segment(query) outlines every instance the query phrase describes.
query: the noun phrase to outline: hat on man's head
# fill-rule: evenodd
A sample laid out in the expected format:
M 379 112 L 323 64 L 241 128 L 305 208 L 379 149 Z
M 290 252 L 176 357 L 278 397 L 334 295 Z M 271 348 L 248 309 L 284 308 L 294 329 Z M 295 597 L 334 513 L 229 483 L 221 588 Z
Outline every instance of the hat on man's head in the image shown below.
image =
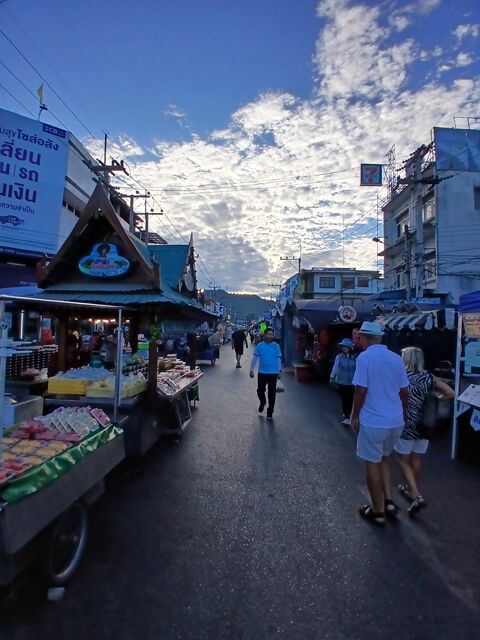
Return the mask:
M 345 338 L 337 344 L 340 346 L 351 348 L 349 349 L 353 348 L 353 344 L 352 340 L 348 338 Z
M 364 321 L 360 327 L 359 332 L 364 335 L 377 336 L 379 337 L 384 335 L 384 331 L 383 327 L 379 324 L 375 322 L 368 321 Z

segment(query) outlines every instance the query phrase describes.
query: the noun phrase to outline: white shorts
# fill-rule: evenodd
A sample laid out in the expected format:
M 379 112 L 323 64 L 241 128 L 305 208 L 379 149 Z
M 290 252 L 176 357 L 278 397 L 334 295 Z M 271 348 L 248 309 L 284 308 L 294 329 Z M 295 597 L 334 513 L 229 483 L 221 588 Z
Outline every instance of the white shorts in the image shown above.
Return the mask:
M 393 451 L 398 441 L 403 430 L 403 426 L 391 429 L 366 427 L 361 425 L 357 439 L 357 456 L 363 460 L 376 463 L 381 461 L 382 457 L 389 456 Z
M 400 454 L 409 455 L 410 453 L 425 454 L 428 448 L 429 443 L 429 439 L 406 439 L 400 438 L 395 447 L 395 451 Z

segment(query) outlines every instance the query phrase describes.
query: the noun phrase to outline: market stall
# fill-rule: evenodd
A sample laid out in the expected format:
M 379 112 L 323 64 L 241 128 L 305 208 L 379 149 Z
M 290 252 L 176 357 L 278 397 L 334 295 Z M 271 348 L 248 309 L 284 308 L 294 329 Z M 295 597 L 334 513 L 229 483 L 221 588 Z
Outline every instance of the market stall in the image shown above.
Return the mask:
M 125 448 L 121 429 L 99 408 L 88 407 L 80 411 L 67 410 L 64 406 L 48 416 L 42 416 L 43 400 L 40 396 L 20 409 L 6 429 L 5 381 L 6 362 L 9 355 L 8 326 L 5 320 L 5 300 L 0 300 L 0 407 L 3 411 L 0 426 L 0 587 L 6 586 L 29 564 L 40 556 L 44 556 L 46 572 L 51 585 L 65 584 L 77 567 L 84 551 L 87 534 L 87 508 L 102 494 L 105 476 L 124 458 Z
M 480 467 L 480 290 L 460 297 L 458 317 L 457 340 L 457 349 L 455 367 L 455 402 L 453 420 L 451 452 L 452 459 L 458 457 Z
M 101 313 L 106 320 L 113 317 L 116 322 L 116 334 L 110 338 L 117 347 L 116 357 L 109 355 L 109 368 L 115 368 L 118 375 L 96 369 L 97 365 L 69 366 L 67 345 L 69 314 L 56 312 L 59 337 L 58 374 L 49 380 L 45 403 L 46 411 L 60 406 L 76 406 L 101 405 L 113 420 L 127 418 L 124 427 L 127 456 L 141 456 L 165 433 L 179 436 L 188 420 L 185 407 L 190 389 L 198 384 L 201 372 L 189 376 L 188 387 L 180 389 L 170 397 L 162 388 L 159 376 L 167 366 L 158 353 L 158 343 L 169 344 L 169 336 L 192 333 L 199 324 L 216 316 L 204 311 L 197 294 L 193 241 L 185 245 L 148 245 L 138 239 L 115 211 L 103 187 L 98 185 L 77 224 L 52 261 L 38 264 L 38 292 L 28 299 L 42 310 L 55 310 L 55 302 L 71 304 L 78 318 Z M 149 337 L 147 357 L 142 371 L 128 371 L 139 351 L 139 332 Z M 123 359 L 123 320 L 128 324 L 128 337 L 131 355 L 126 363 Z M 169 369 L 182 367 L 186 371 L 185 362 L 175 362 Z M 174 373 L 167 373 L 175 384 Z M 22 308 L 29 302 L 22 300 Z

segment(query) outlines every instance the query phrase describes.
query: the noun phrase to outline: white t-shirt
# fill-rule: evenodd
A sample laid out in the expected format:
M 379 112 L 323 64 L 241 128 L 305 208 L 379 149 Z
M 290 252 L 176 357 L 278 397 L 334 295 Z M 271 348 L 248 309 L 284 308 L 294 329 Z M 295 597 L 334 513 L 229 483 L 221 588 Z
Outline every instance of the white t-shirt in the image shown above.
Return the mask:
M 385 345 L 376 344 L 370 346 L 358 356 L 353 384 L 367 388 L 364 405 L 360 411 L 360 425 L 367 427 L 393 429 L 404 425 L 403 407 L 399 394 L 401 388 L 409 387 L 409 383 L 404 364 L 401 357 L 388 349 Z

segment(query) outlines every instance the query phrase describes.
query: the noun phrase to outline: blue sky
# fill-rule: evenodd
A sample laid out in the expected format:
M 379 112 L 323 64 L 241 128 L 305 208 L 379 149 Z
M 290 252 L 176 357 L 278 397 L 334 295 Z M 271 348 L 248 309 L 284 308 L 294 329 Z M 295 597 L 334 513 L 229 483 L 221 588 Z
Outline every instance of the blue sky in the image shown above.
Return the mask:
M 287 278 L 289 266 L 278 257 L 302 251 L 305 266 L 340 266 L 343 225 L 346 239 L 346 266 L 376 267 L 376 205 L 387 193 L 358 187 L 359 162 L 384 162 L 387 150 L 395 144 L 399 164 L 416 146 L 429 141 L 432 126 L 452 126 L 454 116 L 477 116 L 480 91 L 480 3 L 476 0 L 384 0 L 265 0 L 100 2 L 6 0 L 0 4 L 0 26 L 97 138 L 109 131 L 112 156 L 126 158 L 136 179 L 149 188 L 169 218 L 158 219 L 158 231 L 173 243 L 193 232 L 203 263 L 199 273 L 202 286 L 213 277 L 235 290 L 268 292 L 267 284 Z M 41 80 L 0 33 L 0 59 L 34 92 Z M 44 100 L 52 113 L 95 151 L 99 144 L 46 86 Z M 1 66 L 0 83 L 34 113 L 38 108 L 33 97 Z M 26 112 L 0 88 L 0 107 Z

